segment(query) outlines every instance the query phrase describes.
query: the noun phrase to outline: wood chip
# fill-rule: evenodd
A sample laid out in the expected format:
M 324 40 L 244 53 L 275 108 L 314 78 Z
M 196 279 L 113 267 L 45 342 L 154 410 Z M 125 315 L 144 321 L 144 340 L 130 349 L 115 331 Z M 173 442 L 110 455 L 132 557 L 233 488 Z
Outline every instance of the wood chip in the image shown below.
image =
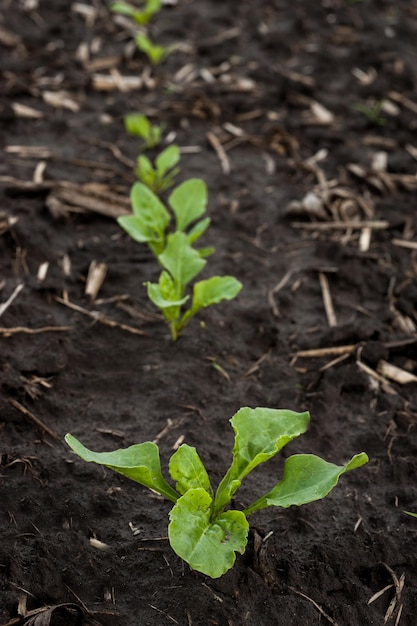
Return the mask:
M 97 73 L 92 75 L 92 84 L 94 89 L 98 91 L 120 91 L 122 86 L 122 91 L 127 92 L 140 89 L 145 84 L 141 76 L 123 76 L 119 74 L 101 74 Z
M 67 91 L 42 91 L 42 98 L 45 103 L 55 108 L 62 108 L 67 109 L 75 113 L 79 112 L 80 108 L 79 103 L 74 100 Z
M 323 272 L 319 272 L 319 280 L 322 293 L 323 302 L 325 310 L 328 323 L 331 328 L 337 326 L 337 321 L 333 305 L 328 281 L 327 276 Z
M 208 132 L 206 135 L 207 139 L 212 147 L 215 151 L 218 157 L 221 164 L 222 170 L 224 174 L 229 174 L 231 170 L 230 162 L 228 157 L 220 141 L 216 135 L 212 132 Z
M 43 112 L 28 106 L 15 102 L 11 106 L 17 118 L 38 119 L 42 119 L 44 116 Z
M 417 376 L 388 362 L 384 360 L 380 360 L 378 364 L 377 369 L 378 373 L 400 384 L 404 384 L 413 383 L 417 382 Z
M 90 263 L 85 289 L 85 294 L 89 296 L 90 300 L 94 302 L 103 283 L 107 272 L 107 267 L 106 263 L 99 263 L 94 260 Z

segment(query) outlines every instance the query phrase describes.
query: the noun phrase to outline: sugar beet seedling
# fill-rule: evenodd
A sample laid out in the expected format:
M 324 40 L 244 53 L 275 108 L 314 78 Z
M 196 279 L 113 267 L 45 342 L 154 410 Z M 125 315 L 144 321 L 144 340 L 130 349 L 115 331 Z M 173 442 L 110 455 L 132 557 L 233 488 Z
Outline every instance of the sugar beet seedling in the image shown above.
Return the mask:
M 237 553 L 243 554 L 246 547 L 249 528 L 248 517 L 255 512 L 270 506 L 286 508 L 294 505 L 298 506 L 324 498 L 336 485 L 339 479 L 345 473 L 363 465 L 369 460 L 365 453 L 355 455 L 345 465 L 337 466 L 311 454 L 297 454 L 287 458 L 281 481 L 271 490 L 242 511 L 228 508 L 244 478 L 260 464 L 272 458 L 290 441 L 306 431 L 309 423 L 309 412 L 299 413 L 288 410 L 243 407 L 230 419 L 235 435 L 232 463 L 215 491 L 212 486 L 206 470 L 195 448 L 183 443 L 169 460 L 169 473 L 176 487 L 168 483 L 162 475 L 158 446 L 150 441 L 111 452 L 94 452 L 88 449 L 69 433 L 64 439 L 75 453 L 88 462 L 94 462 L 107 467 L 145 486 L 175 503 L 169 515 L 168 535 L 172 550 L 194 569 L 212 578 L 217 578 L 233 567 Z
M 175 188 L 169 196 L 168 203 L 174 217 L 175 227 L 174 232 L 167 232 L 171 222 L 171 214 L 162 202 L 148 187 L 141 183 L 137 183 L 132 187 L 131 196 L 133 215 L 118 217 L 118 223 L 134 240 L 148 245 L 162 268 L 158 283 L 146 282 L 148 297 L 161 311 L 170 328 L 172 340 L 176 340 L 188 321 L 202 309 L 221 302 L 235 298 L 243 286 L 237 279 L 231 276 L 216 276 L 194 283 L 191 297 L 187 292 L 191 284 L 207 263 L 205 259 L 215 251 L 212 247 L 195 249 L 193 246 L 210 225 L 210 219 L 204 216 L 207 203 L 207 187 L 202 179 L 189 179 Z M 184 310 L 185 303 L 191 304 Z

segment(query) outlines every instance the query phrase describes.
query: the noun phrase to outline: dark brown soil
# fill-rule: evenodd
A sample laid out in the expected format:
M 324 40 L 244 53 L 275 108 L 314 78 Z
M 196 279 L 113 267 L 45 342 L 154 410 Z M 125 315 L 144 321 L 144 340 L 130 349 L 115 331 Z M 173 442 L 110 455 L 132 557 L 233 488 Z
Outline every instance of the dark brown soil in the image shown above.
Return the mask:
M 132 47 L 128 29 L 110 14 L 103 0 L 20 2 L 2 0 L 0 14 L 2 147 L 6 158 L 1 166 L 1 303 L 5 303 L 19 284 L 24 286 L 1 316 L 0 513 L 0 624 L 25 624 L 25 611 L 69 602 L 83 608 L 83 621 L 60 609 L 45 617 L 48 624 L 250 626 L 334 624 L 340 626 L 415 625 L 417 617 L 417 521 L 403 512 L 417 510 L 417 354 L 416 77 L 417 3 L 413 0 L 396 1 L 182 0 L 155 16 L 150 31 L 156 42 L 181 44 L 162 65 L 150 71 L 145 57 Z M 357 452 L 366 451 L 371 462 L 345 477 L 327 499 L 298 509 L 269 509 L 253 516 L 250 546 L 231 571 L 216 581 L 190 570 L 172 551 L 167 540 L 168 504 L 114 473 L 82 462 L 69 451 L 62 438 L 69 431 L 94 450 L 110 450 L 148 440 L 159 441 L 164 468 L 179 439 L 197 447 L 215 483 L 229 465 L 234 437 L 228 421 L 241 406 L 279 407 L 312 412 L 309 433 L 289 445 L 282 457 L 299 451 L 314 453 L 340 465 Z M 139 142 L 124 132 L 123 115 L 138 110 L 165 124 L 183 150 L 180 180 L 198 176 L 208 183 L 211 226 L 203 243 L 217 246 L 204 275 L 234 274 L 245 286 L 236 300 L 212 308 L 190 323 L 176 344 L 147 298 L 143 282 L 157 278 L 158 268 L 147 248 L 130 240 L 113 218 L 103 215 L 109 192 L 118 194 L 119 210 L 134 180 L 129 162 L 137 157 Z M 260 468 L 242 487 L 236 507 L 247 505 L 278 481 L 282 458 Z M 85 282 L 91 261 L 107 264 L 107 274 L 95 303 L 84 294 Z M 104 198 L 95 213 L 85 207 L 95 192 L 86 183 L 103 184 Z M 123 76 L 143 77 L 143 86 L 129 92 L 120 89 Z M 115 78 L 113 90 L 98 91 L 95 73 Z M 327 280 L 336 320 L 327 317 L 322 298 Z M 386 375 L 386 362 L 411 375 L 410 382 Z M 231 169 L 213 147 L 213 134 L 223 148 Z M 364 242 L 367 220 L 384 227 L 372 227 L 369 247 Z M 75 183 L 64 202 L 61 183 Z M 85 314 L 97 310 L 112 326 Z M 38 276 L 39 266 L 48 261 L 47 277 Z M 98 550 L 91 538 L 107 544 L 108 550 Z M 67 95 L 62 108 L 55 103 L 63 91 Z M 354 107 L 359 104 L 369 106 L 369 116 Z M 311 204 L 320 206 L 320 215 L 312 214 Z

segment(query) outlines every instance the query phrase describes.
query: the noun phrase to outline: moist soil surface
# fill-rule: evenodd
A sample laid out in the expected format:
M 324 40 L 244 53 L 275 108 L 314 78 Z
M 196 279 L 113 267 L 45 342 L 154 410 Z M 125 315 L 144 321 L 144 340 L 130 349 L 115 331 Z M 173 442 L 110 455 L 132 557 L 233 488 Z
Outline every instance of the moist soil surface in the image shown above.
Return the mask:
M 129 19 L 113 15 L 102 0 L 2 1 L 0 10 L 2 163 L 1 174 L 0 533 L 0 624 L 20 624 L 277 626 L 325 624 L 344 626 L 417 623 L 416 520 L 403 511 L 417 511 L 417 358 L 416 77 L 417 3 L 413 0 L 236 1 L 182 0 L 163 7 L 147 28 L 152 41 L 178 47 L 155 68 L 134 45 L 135 28 Z M 165 474 L 170 455 L 182 441 L 196 447 L 216 485 L 230 464 L 234 435 L 228 420 L 242 406 L 282 408 L 311 412 L 310 430 L 246 479 L 232 504 L 239 510 L 265 493 L 279 480 L 285 457 L 298 452 L 313 453 L 339 465 L 364 450 L 370 463 L 344 476 L 326 499 L 297 508 L 269 508 L 252 516 L 248 548 L 226 575 L 214 580 L 191 569 L 172 550 L 166 537 L 170 504 L 120 475 L 77 458 L 62 440 L 69 431 L 94 451 L 112 450 L 145 441 L 157 441 Z M 216 248 L 202 276 L 232 274 L 244 284 L 238 298 L 207 309 L 189 323 L 175 343 L 165 322 L 147 298 L 144 282 L 158 280 L 158 265 L 147 246 L 131 240 L 115 220 L 129 209 L 129 193 L 142 140 L 126 133 L 122 118 L 131 111 L 144 113 L 156 124 L 164 124 L 163 144 L 172 140 L 182 149 L 180 181 L 200 176 L 208 184 L 211 225 L 202 239 Z M 92 262 L 107 270 L 98 294 L 89 294 Z

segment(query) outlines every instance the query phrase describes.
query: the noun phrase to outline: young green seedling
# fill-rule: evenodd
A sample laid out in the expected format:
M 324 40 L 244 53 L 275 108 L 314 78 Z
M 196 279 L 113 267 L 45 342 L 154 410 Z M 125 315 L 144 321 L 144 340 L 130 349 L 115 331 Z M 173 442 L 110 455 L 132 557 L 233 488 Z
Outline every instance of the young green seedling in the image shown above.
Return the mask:
M 137 160 L 137 167 L 135 170 L 135 176 L 155 194 L 159 194 L 171 187 L 173 185 L 175 177 L 179 174 L 180 168 L 176 167 L 180 159 L 180 151 L 177 145 L 170 145 L 161 152 L 155 159 L 155 166 L 153 166 L 151 161 L 144 155 L 140 155 Z
M 147 0 L 144 5 L 143 9 L 139 9 L 125 2 L 116 2 L 112 3 L 110 10 L 115 13 L 127 16 L 133 19 L 138 25 L 146 25 L 154 15 L 160 11 L 162 5 L 160 0 Z
M 381 114 L 383 106 L 383 100 L 376 102 L 370 106 L 366 104 L 361 103 L 353 104 L 352 109 L 357 111 L 361 113 L 366 116 L 369 122 L 374 125 L 380 126 L 384 126 L 387 122 L 386 118 L 384 118 Z
M 144 149 L 152 149 L 159 145 L 162 137 L 162 133 L 164 129 L 164 125 L 152 125 L 151 123 L 145 115 L 133 113 L 125 116 L 124 121 L 126 131 L 130 134 L 141 138 L 144 142 Z
M 136 241 L 147 244 L 157 258 L 162 268 L 158 283 L 145 282 L 149 299 L 160 309 L 170 328 L 172 339 L 176 340 L 187 322 L 202 309 L 225 300 L 232 300 L 242 288 L 242 284 L 232 276 L 217 276 L 194 283 L 190 307 L 184 311 L 183 307 L 190 298 L 186 291 L 190 284 L 206 265 L 204 258 L 213 253 L 213 247 L 196 249 L 192 246 L 208 228 L 211 219 L 203 217 L 207 203 L 207 187 L 202 179 L 189 179 L 174 189 L 168 199 L 168 204 L 172 211 L 175 223 L 175 232 L 166 233 L 171 220 L 171 214 L 157 196 L 142 183 L 137 183 L 132 187 L 131 196 L 133 215 L 118 217 L 118 223 Z
M 235 299 L 243 285 L 235 278 L 231 276 L 216 276 L 194 283 L 190 307 L 184 311 L 183 307 L 191 297 L 186 294 L 186 289 L 193 280 L 202 270 L 206 264 L 199 251 L 193 248 L 190 244 L 188 235 L 183 232 L 178 231 L 168 235 L 166 248 L 158 258 L 163 270 L 157 283 L 145 282 L 149 298 L 161 311 L 170 328 L 172 340 L 176 340 L 188 321 L 202 309 L 225 300 Z
M 165 46 L 157 45 L 152 42 L 147 35 L 141 33 L 135 36 L 135 41 L 137 46 L 139 50 L 145 54 L 148 58 L 152 65 L 157 65 L 161 63 L 175 48 L 175 46 Z
M 118 224 L 136 241 L 147 244 L 157 258 L 165 249 L 167 242 L 167 229 L 170 224 L 173 215 L 175 219 L 175 231 L 186 233 L 188 242 L 193 245 L 208 227 L 211 220 L 207 217 L 202 217 L 206 209 L 207 203 L 207 187 L 202 179 L 189 179 L 175 188 L 168 197 L 168 204 L 172 211 L 172 215 L 158 197 L 144 183 L 134 183 L 130 193 L 133 215 L 118 217 Z M 200 256 L 208 256 L 215 250 L 212 248 L 199 249 Z
M 94 462 L 109 468 L 145 486 L 175 503 L 169 515 L 168 535 L 172 550 L 194 569 L 212 578 L 220 577 L 233 566 L 237 553 L 243 554 L 246 548 L 249 525 L 247 517 L 256 511 L 272 506 L 287 508 L 293 505 L 298 506 L 324 498 L 336 485 L 341 475 L 366 463 L 369 459 L 365 453 L 355 455 L 345 465 L 337 466 L 311 454 L 299 454 L 291 456 L 286 460 L 281 481 L 272 489 L 243 511 L 229 508 L 231 502 L 243 479 L 260 464 L 272 458 L 290 441 L 306 431 L 309 423 L 309 413 L 298 413 L 288 410 L 243 407 L 230 419 L 235 435 L 232 463 L 215 492 L 212 488 L 208 474 L 195 448 L 183 443 L 169 460 L 169 473 L 175 484 L 175 488 L 166 481 L 162 474 L 158 447 L 155 443 L 147 442 L 108 453 L 97 453 L 88 449 L 69 433 L 64 439 L 75 453 L 88 462 Z

